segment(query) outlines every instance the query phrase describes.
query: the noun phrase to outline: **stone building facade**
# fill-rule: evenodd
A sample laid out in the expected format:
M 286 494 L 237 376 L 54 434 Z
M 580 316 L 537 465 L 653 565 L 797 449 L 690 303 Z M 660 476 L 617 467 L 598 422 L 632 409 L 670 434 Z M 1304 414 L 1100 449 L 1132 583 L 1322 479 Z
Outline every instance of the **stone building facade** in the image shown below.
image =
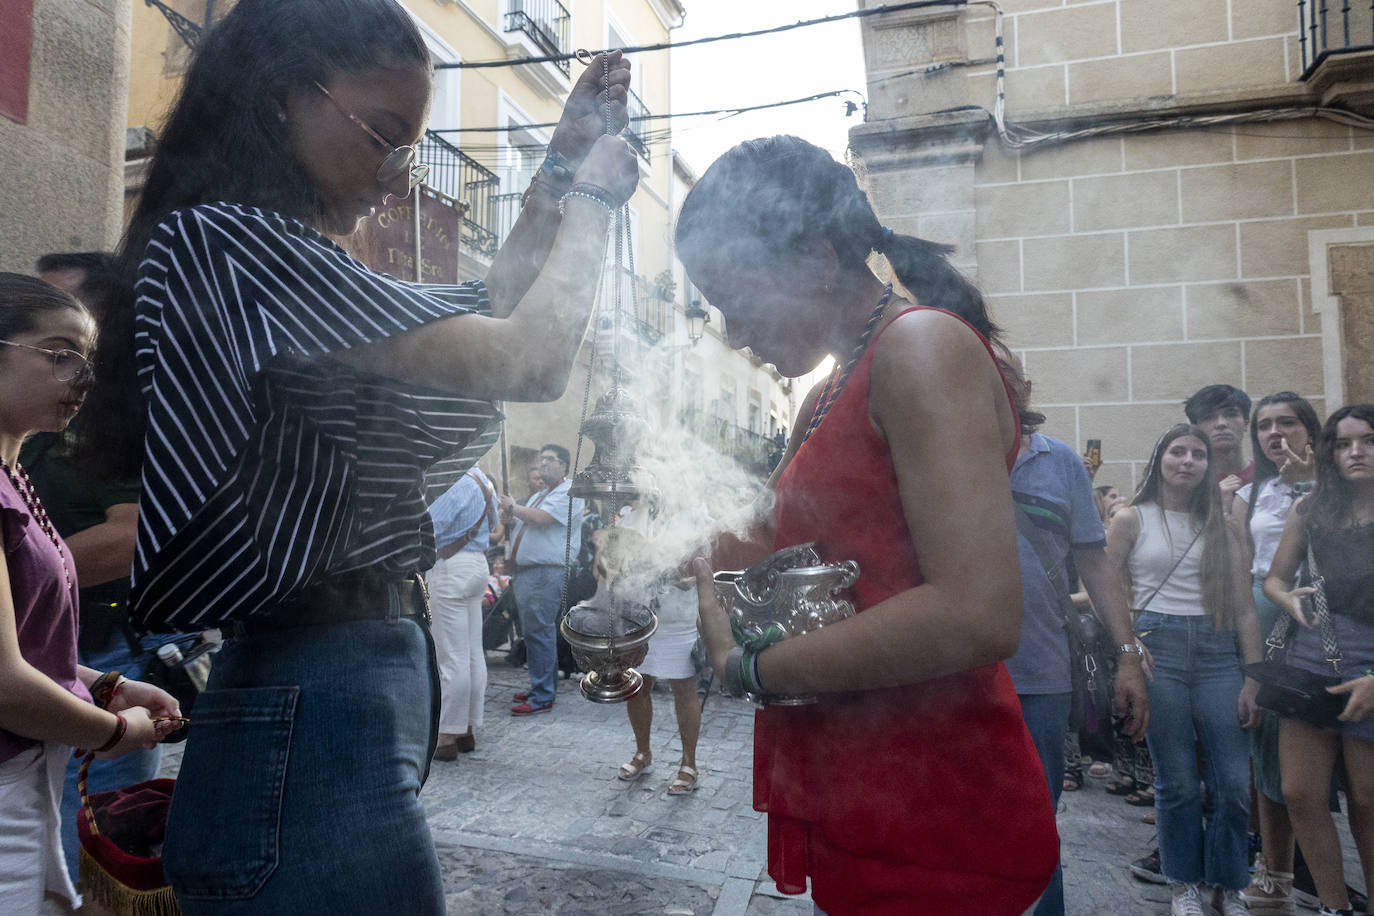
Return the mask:
M 130 33 L 131 0 L 22 0 L 0 5 L 0 98 L 0 245 L 0 270 L 31 273 L 37 256 L 48 252 L 110 248 L 122 229 L 120 206 L 123 185 L 124 127 Z
M 1344 402 L 1374 400 L 1369 360 L 1374 325 L 1374 131 L 1345 119 L 1313 116 L 1314 108 L 1370 115 L 1374 68 L 1368 8 L 1351 23 L 1354 46 L 1318 59 L 1318 32 L 1299 28 L 1298 11 L 1289 0 L 1002 0 L 999 12 L 990 3 L 915 10 L 863 20 L 870 103 L 867 122 L 850 133 L 876 208 L 891 227 L 957 245 L 956 262 L 976 279 L 1033 381 L 1036 404 L 1049 418 L 1044 431 L 1082 448 L 1086 438 L 1102 439 L 1105 463 L 1097 482 L 1127 487 L 1139 482 L 1155 438 L 1183 416 L 1180 402 L 1202 385 L 1220 381 L 1244 388 L 1255 398 L 1289 388 L 1309 398 L 1322 416 Z M 1005 132 L 996 125 L 998 26 L 1005 47 Z M 1329 38 L 1344 24 L 1331 20 Z

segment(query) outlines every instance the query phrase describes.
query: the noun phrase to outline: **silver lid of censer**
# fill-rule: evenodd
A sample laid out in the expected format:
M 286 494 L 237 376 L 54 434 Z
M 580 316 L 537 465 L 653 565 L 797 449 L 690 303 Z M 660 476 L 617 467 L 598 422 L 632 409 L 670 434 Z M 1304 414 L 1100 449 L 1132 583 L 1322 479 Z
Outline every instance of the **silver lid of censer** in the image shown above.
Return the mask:
M 727 614 L 738 637 L 747 643 L 768 637 L 772 641 L 801 635 L 855 615 L 853 606 L 843 593 L 857 581 L 860 570 L 854 561 L 824 563 L 812 542 L 782 549 L 746 570 L 719 571 L 714 574 L 715 595 Z M 804 705 L 818 701 L 815 695 L 746 695 L 758 705 Z
M 653 487 L 645 485 L 647 473 L 635 463 L 635 452 L 647 426 L 629 392 L 617 383 L 598 399 L 594 410 L 582 424 L 581 433 L 595 443 L 595 452 L 591 462 L 572 479 L 570 496 L 592 501 L 603 520 L 612 524 L 622 508 L 649 494 Z

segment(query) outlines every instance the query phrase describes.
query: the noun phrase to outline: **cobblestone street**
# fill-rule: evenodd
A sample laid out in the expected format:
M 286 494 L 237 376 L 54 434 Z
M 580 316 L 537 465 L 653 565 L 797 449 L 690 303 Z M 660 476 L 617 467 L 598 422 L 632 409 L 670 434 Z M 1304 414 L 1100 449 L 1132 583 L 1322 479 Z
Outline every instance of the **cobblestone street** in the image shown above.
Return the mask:
M 706 705 L 698 754 L 700 789 L 687 797 L 668 797 L 665 791 L 680 754 L 668 691 L 655 692 L 654 768 L 634 784 L 616 780 L 617 766 L 631 756 L 634 746 L 624 707 L 585 702 L 574 679 L 560 680 L 555 711 L 525 719 L 508 715 L 511 693 L 528 687 L 523 669 L 513 669 L 496 652 L 490 656 L 485 725 L 477 730 L 477 750 L 452 762 L 435 762 L 423 795 L 442 865 L 450 913 L 642 916 L 808 916 L 813 909 L 808 897 L 782 897 L 764 873 L 765 824 L 750 805 L 752 706 L 714 693 Z M 1127 865 L 1154 847 L 1154 828 L 1140 822 L 1143 811 L 1105 793 L 1102 784 L 1088 779 L 1082 791 L 1064 794 L 1059 815 L 1069 916 L 1157 916 L 1168 912 L 1168 889 L 1132 878 Z M 1349 881 L 1360 887 L 1354 850 L 1341 818 Z M 178 753 L 168 754 L 167 769 L 174 772 Z

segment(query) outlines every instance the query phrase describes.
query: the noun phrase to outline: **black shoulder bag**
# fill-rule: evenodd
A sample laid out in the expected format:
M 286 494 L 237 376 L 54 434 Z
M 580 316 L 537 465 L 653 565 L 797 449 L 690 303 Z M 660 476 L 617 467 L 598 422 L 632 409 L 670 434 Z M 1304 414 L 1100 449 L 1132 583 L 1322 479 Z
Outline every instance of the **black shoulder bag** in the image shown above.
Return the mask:
M 1314 592 L 1308 597 L 1319 627 L 1325 658 L 1332 668 L 1332 675 L 1318 674 L 1286 664 L 1287 646 L 1298 623 L 1285 610 L 1281 613 L 1266 643 L 1265 661 L 1244 666 L 1244 673 L 1261 684 L 1256 700 L 1257 704 L 1282 716 L 1299 720 L 1321 728 L 1340 728 L 1338 719 L 1348 700 L 1348 696 L 1327 694 L 1326 688 L 1340 684 L 1339 670 L 1342 657 L 1325 593 L 1324 578 L 1319 574 L 1309 537 L 1307 553 L 1307 570 Z
M 1105 653 L 1103 630 L 1095 615 L 1080 613 L 1074 604 L 1065 579 L 1063 565 L 1053 554 L 1029 515 L 1019 504 L 1014 504 L 1018 531 L 1032 547 L 1054 589 L 1059 602 L 1061 615 L 1069 646 L 1072 702 L 1069 723 L 1071 731 L 1078 732 L 1089 719 L 1089 706 L 1095 707 L 1093 721 L 1110 713 L 1114 657 Z

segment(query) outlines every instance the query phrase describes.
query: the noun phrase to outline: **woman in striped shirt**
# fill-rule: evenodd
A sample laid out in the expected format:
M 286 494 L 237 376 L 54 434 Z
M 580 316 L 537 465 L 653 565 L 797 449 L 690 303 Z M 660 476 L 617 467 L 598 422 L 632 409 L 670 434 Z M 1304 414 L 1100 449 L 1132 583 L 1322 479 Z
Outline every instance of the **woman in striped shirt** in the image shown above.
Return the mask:
M 420 572 L 435 563 L 434 542 L 421 487 L 426 469 L 441 458 L 471 464 L 494 440 L 495 399 L 550 400 L 562 394 L 588 320 L 611 212 L 633 193 L 638 175 L 634 154 L 622 139 L 601 136 L 606 116 L 623 127 L 629 67 L 617 53 L 595 60 L 574 88 L 523 212 L 483 283 L 445 289 L 418 286 L 372 272 L 326 237 L 348 234 L 390 195 L 403 200 L 424 177 L 411 145 L 421 137 L 432 95 L 431 61 L 418 28 L 396 0 L 241 0 L 203 39 L 162 137 L 120 255 L 123 279 L 98 365 L 101 389 L 85 439 L 117 474 L 139 467 L 144 485 L 131 594 L 132 615 L 147 629 L 185 630 L 222 626 L 227 637 L 207 691 L 200 696 L 169 822 L 163 864 L 184 912 L 443 912 L 439 866 L 417 796 L 434 747 L 438 694 Z

